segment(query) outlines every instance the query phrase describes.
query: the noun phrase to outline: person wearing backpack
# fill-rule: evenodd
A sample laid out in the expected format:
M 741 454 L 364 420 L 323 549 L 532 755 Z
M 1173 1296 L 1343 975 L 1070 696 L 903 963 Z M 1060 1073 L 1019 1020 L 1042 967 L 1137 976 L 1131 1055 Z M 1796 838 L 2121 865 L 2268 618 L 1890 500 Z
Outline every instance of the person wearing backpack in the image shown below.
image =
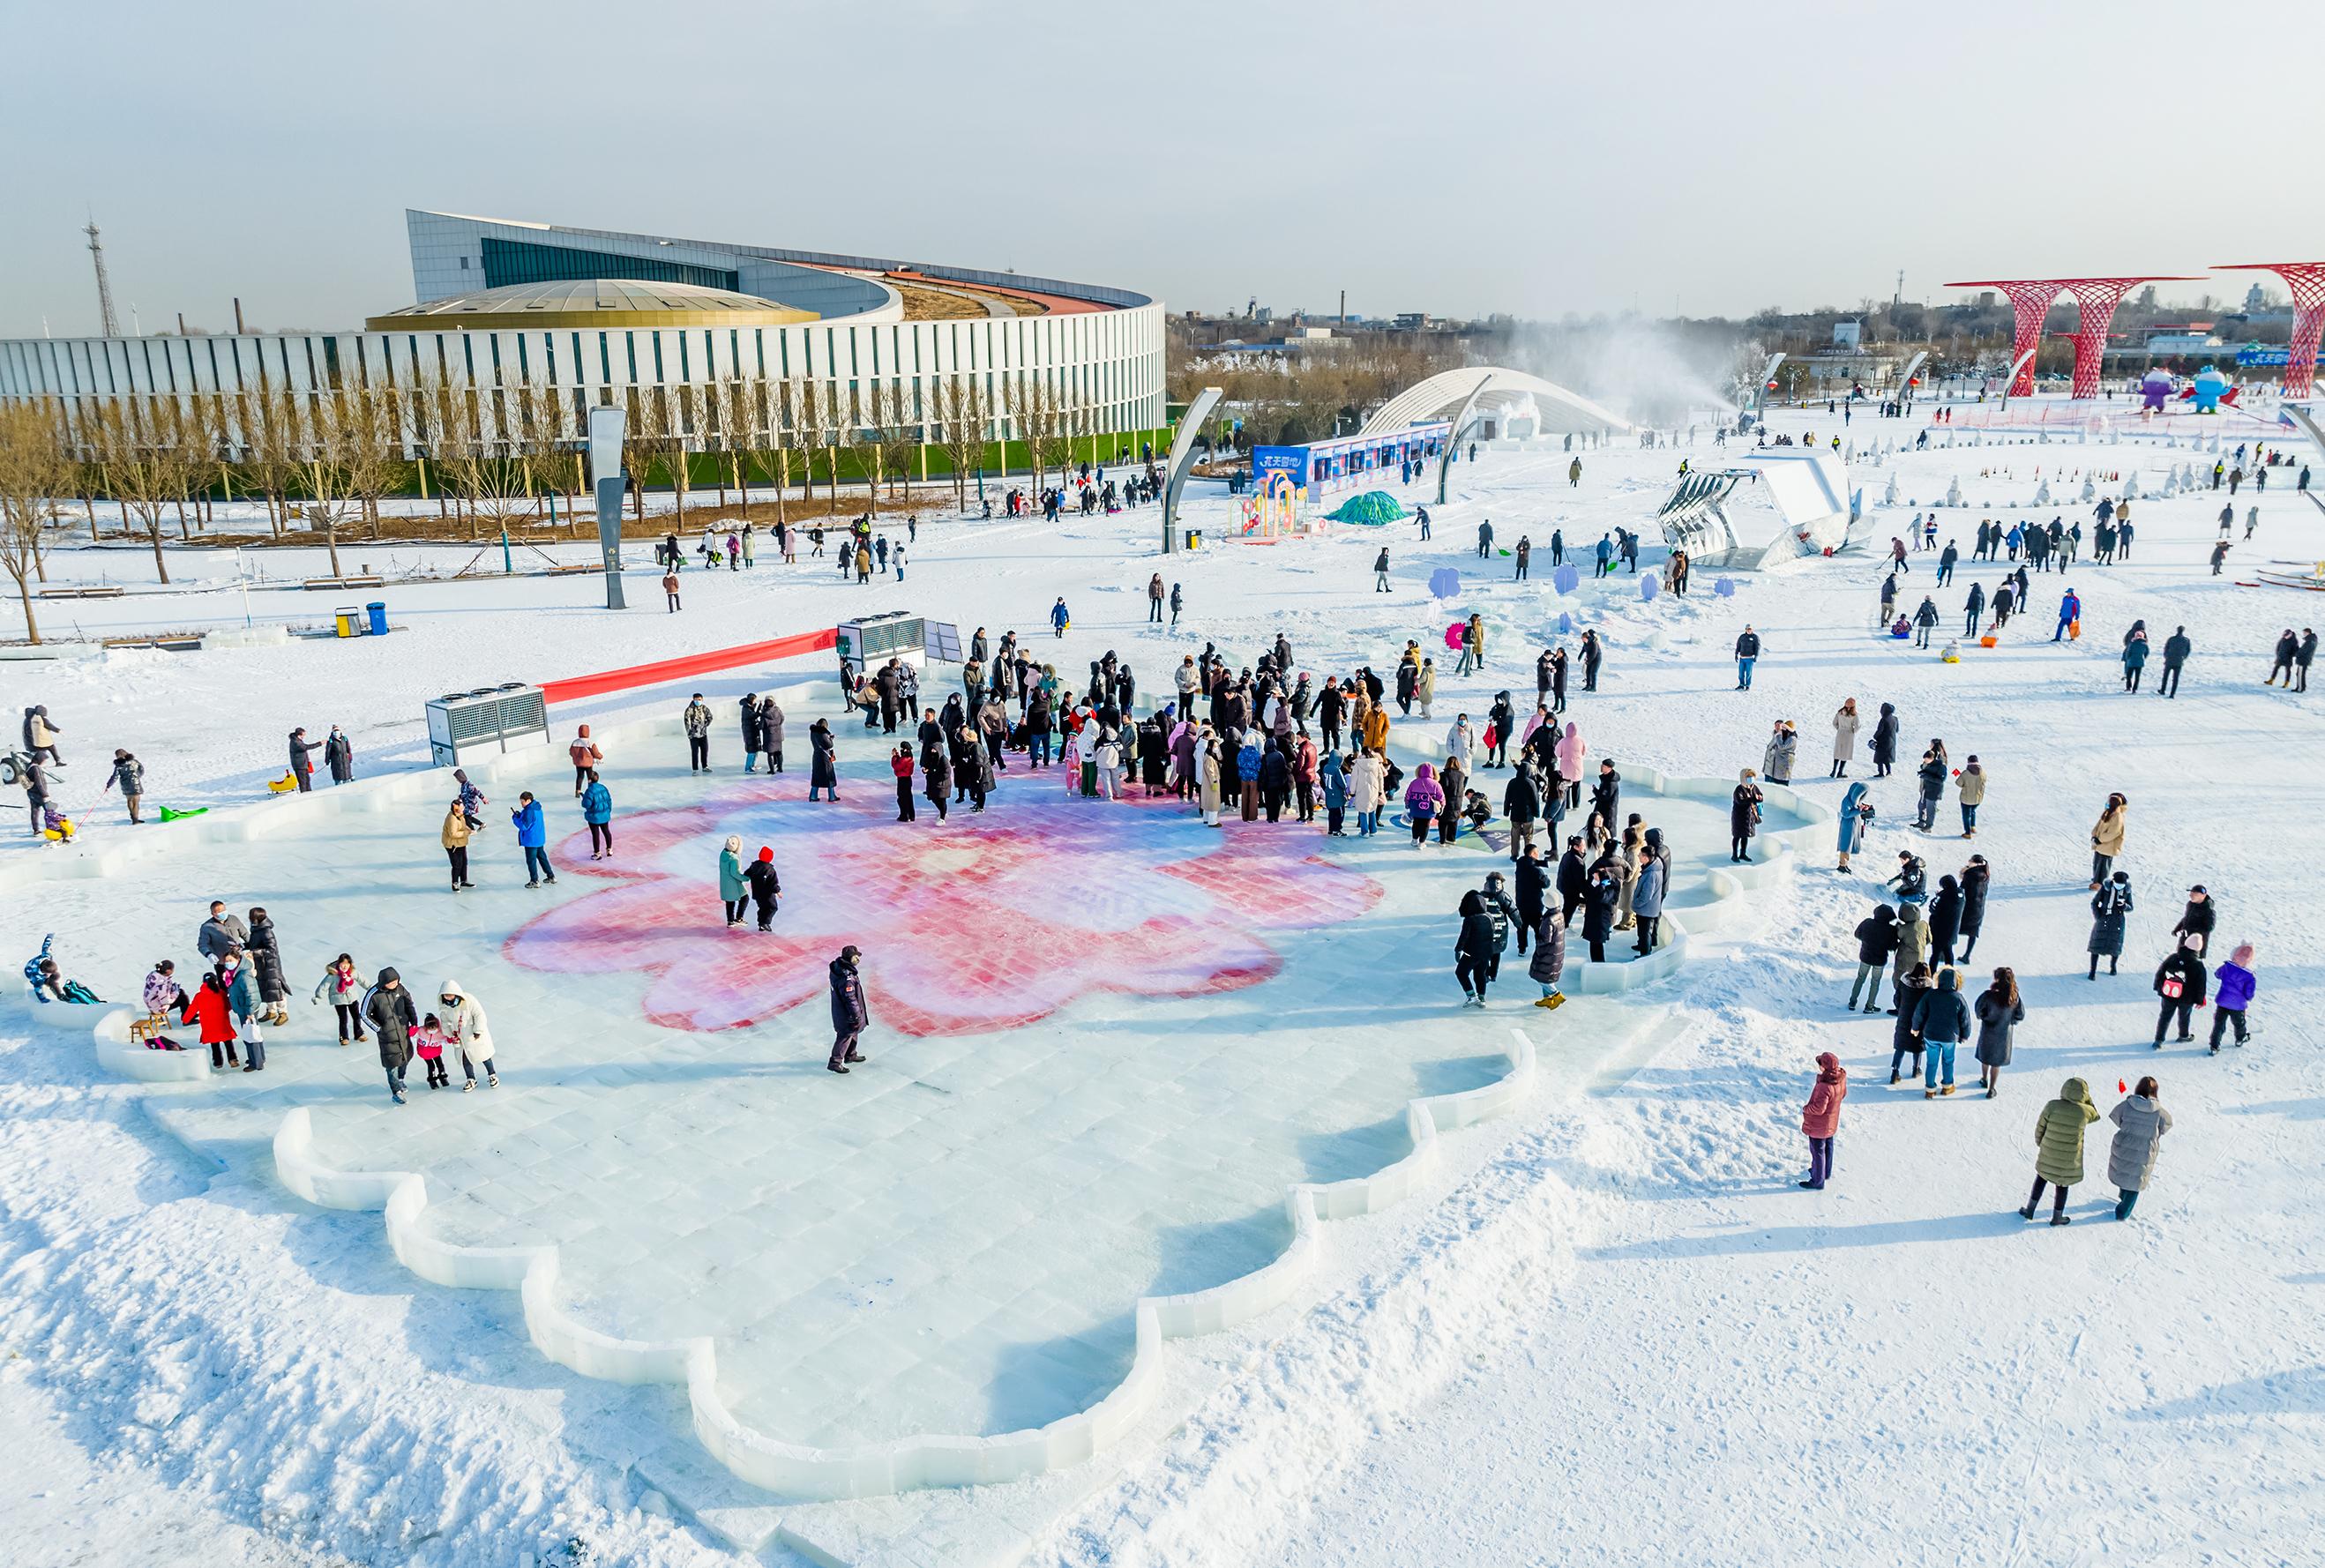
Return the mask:
M 2176 1040 L 2181 1043 L 2192 1042 L 2191 1010 L 2206 1004 L 2209 973 L 2200 955 L 2184 942 L 2162 962 L 2152 984 L 2161 1001 L 2153 1048 L 2163 1049 L 2167 1026 L 2176 1019 Z

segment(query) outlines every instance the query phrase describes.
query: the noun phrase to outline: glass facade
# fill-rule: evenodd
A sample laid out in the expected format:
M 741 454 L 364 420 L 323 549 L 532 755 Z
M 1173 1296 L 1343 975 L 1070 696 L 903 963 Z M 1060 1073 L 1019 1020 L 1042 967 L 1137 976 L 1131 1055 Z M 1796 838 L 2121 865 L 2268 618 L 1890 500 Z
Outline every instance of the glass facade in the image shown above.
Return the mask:
M 486 287 L 538 281 L 611 279 L 684 283 L 736 291 L 740 283 L 736 271 L 504 239 L 487 235 L 480 239 Z

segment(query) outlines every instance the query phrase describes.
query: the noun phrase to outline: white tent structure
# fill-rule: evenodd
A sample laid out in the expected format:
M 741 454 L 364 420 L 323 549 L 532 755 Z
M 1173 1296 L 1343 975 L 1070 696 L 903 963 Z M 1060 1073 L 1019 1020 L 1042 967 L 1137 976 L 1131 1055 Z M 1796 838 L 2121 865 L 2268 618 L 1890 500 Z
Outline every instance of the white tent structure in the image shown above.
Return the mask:
M 1394 396 L 1370 415 L 1362 427 L 1363 435 L 1387 434 L 1421 421 L 1452 419 L 1456 441 L 1467 438 L 1470 420 L 1480 415 L 1531 425 L 1528 434 L 1631 433 L 1634 424 L 1579 395 L 1527 373 L 1495 366 L 1470 366 L 1433 374 Z

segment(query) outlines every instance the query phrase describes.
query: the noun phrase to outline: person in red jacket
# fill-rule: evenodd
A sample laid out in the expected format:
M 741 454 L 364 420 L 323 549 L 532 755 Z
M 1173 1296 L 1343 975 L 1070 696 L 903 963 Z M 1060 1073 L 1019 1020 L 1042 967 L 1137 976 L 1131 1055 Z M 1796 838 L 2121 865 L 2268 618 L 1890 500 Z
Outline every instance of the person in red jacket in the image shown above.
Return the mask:
M 1847 1075 L 1835 1054 L 1827 1051 L 1817 1057 L 1819 1074 L 1803 1111 L 1802 1127 L 1810 1143 L 1811 1175 L 1799 1184 L 1803 1189 L 1822 1190 L 1832 1172 L 1833 1148 L 1842 1102 L 1847 1093 Z
M 215 972 L 205 975 L 200 988 L 183 1003 L 183 1014 L 199 1027 L 199 1043 L 209 1046 L 214 1071 L 239 1065 L 236 1046 L 237 1037 L 232 1023 L 232 1008 L 220 979 Z

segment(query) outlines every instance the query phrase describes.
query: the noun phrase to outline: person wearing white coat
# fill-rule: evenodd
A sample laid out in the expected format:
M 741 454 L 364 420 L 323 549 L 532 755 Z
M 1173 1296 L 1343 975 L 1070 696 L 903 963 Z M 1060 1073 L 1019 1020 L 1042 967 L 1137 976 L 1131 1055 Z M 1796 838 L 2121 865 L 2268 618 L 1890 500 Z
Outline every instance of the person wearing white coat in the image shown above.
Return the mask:
M 1854 744 L 1859 724 L 1854 697 L 1846 700 L 1834 716 L 1833 724 L 1835 734 L 1832 768 L 1829 777 L 1838 779 L 1846 777 L 1846 768 L 1853 757 Z
M 1377 754 L 1367 752 L 1358 757 L 1347 772 L 1351 805 L 1357 812 L 1358 836 L 1371 836 L 1378 832 L 1381 814 L 1386 803 L 1385 771 L 1383 761 Z
M 1457 716 L 1456 722 L 1450 727 L 1446 736 L 1446 750 L 1448 757 L 1458 761 L 1465 776 L 1471 771 L 1471 762 L 1474 745 L 1474 737 L 1467 714 Z
M 438 1019 L 448 1043 L 459 1047 L 465 1077 L 464 1093 L 475 1090 L 477 1066 L 483 1067 L 487 1087 L 497 1087 L 493 1045 L 484 1008 L 477 999 L 467 994 L 458 980 L 447 979 L 440 986 Z

